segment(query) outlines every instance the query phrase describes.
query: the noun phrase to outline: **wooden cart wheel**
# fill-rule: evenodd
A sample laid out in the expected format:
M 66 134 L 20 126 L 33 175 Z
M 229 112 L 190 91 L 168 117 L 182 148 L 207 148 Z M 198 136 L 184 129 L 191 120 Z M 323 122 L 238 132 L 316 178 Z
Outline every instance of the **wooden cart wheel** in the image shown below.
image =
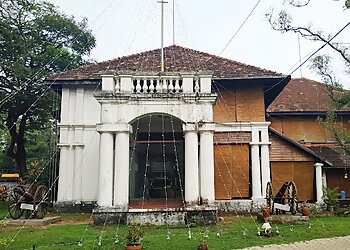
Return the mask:
M 290 212 L 294 215 L 295 215 L 298 209 L 298 197 L 297 190 L 296 186 L 294 182 L 290 182 L 288 185 L 287 192 L 288 204 L 290 207 Z
M 48 206 L 48 189 L 44 186 L 39 186 L 36 191 L 34 195 L 34 199 L 33 204 L 35 208 L 35 214 L 38 219 L 42 219 L 47 214 Z
M 12 188 L 10 192 L 9 199 L 10 201 L 16 204 L 17 203 L 24 201 L 24 197 L 13 189 Z M 20 189 L 24 192 L 25 192 L 24 188 L 21 186 L 17 186 L 16 188 Z
M 21 208 L 21 204 L 19 203 L 14 203 L 9 206 L 9 214 L 11 218 L 15 220 L 21 217 L 23 213 L 23 210 Z
M 23 213 L 23 211 L 21 208 L 21 203 L 24 199 L 23 196 L 13 190 L 11 190 L 10 195 L 10 201 L 11 201 L 14 203 L 9 206 L 9 214 L 11 218 L 15 220 L 21 217 Z M 22 187 L 17 187 L 20 188 L 24 190 L 24 188 Z
M 33 215 L 33 211 L 31 210 L 24 210 L 24 215 L 25 219 L 28 219 L 32 217 Z
M 273 214 L 273 193 L 272 186 L 271 182 L 268 182 L 266 188 L 266 195 L 267 205 L 270 210 L 270 214 Z

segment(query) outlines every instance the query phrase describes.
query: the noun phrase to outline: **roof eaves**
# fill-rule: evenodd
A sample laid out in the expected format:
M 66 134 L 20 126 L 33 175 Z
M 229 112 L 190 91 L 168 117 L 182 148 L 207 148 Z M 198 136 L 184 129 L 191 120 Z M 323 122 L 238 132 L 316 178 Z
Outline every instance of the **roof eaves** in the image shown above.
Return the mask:
M 273 116 L 324 116 L 326 115 L 328 111 L 285 111 L 277 112 L 273 111 L 271 112 L 267 112 L 268 115 Z M 338 115 L 350 115 L 350 111 L 336 111 L 335 113 Z
M 265 80 L 271 79 L 275 79 L 282 80 L 288 77 L 288 75 L 273 76 L 269 76 L 263 75 L 261 76 L 248 76 L 240 77 L 224 78 L 220 78 L 214 77 L 213 80 L 256 80 L 267 79 Z
M 48 85 L 83 85 L 95 85 L 101 83 L 101 79 L 92 79 L 70 80 L 52 80 L 48 79 L 44 82 Z

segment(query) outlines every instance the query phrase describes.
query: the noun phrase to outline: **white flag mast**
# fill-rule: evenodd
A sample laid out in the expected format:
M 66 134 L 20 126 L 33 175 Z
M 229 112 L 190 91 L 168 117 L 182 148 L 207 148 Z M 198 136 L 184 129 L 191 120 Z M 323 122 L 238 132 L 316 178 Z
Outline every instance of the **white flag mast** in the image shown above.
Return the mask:
M 158 3 L 161 3 L 161 72 L 164 72 L 164 3 L 168 3 L 168 2 L 161 0 L 162 1 L 158 1 Z

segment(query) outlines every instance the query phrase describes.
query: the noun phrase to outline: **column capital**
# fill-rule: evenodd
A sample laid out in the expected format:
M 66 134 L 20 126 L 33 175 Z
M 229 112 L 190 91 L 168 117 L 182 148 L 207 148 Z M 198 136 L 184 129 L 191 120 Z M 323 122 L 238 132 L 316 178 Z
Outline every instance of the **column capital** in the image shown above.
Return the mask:
M 215 130 L 215 123 L 208 123 L 204 122 L 206 123 L 199 123 L 198 126 L 198 130 L 201 132 L 214 132 Z
M 183 125 L 183 131 L 184 133 L 189 132 L 195 132 L 197 131 L 197 127 L 196 123 L 186 123 L 184 124 Z
M 97 124 L 96 127 L 97 132 L 102 133 L 107 132 L 112 133 L 116 132 L 116 133 L 120 132 L 124 132 L 131 133 L 132 131 L 132 126 L 129 124 L 111 124 L 104 123 L 100 124 Z
M 314 164 L 314 167 L 322 167 L 325 165 L 323 163 L 317 162 Z

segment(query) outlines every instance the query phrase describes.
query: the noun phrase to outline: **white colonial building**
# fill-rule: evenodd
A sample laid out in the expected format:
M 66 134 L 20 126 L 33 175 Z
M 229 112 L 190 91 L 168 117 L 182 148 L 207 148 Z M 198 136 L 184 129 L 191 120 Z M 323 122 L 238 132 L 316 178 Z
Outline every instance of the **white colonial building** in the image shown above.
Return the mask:
M 147 209 L 176 209 L 180 211 L 195 209 L 215 211 L 216 207 L 227 209 L 235 203 L 239 204 L 233 209 L 248 210 L 254 209 L 254 202 L 258 204 L 264 201 L 266 183 L 271 180 L 269 153 L 270 142 L 268 129 L 269 123 L 265 119 L 265 110 L 291 78 L 266 70 L 177 46 L 165 47 L 165 73 L 159 73 L 160 50 L 155 50 L 120 58 L 114 60 L 86 66 L 52 76 L 47 81 L 61 93 L 60 143 L 60 153 L 58 193 L 56 204 L 58 207 L 93 203 L 97 204 L 96 212 L 111 211 L 138 212 Z

